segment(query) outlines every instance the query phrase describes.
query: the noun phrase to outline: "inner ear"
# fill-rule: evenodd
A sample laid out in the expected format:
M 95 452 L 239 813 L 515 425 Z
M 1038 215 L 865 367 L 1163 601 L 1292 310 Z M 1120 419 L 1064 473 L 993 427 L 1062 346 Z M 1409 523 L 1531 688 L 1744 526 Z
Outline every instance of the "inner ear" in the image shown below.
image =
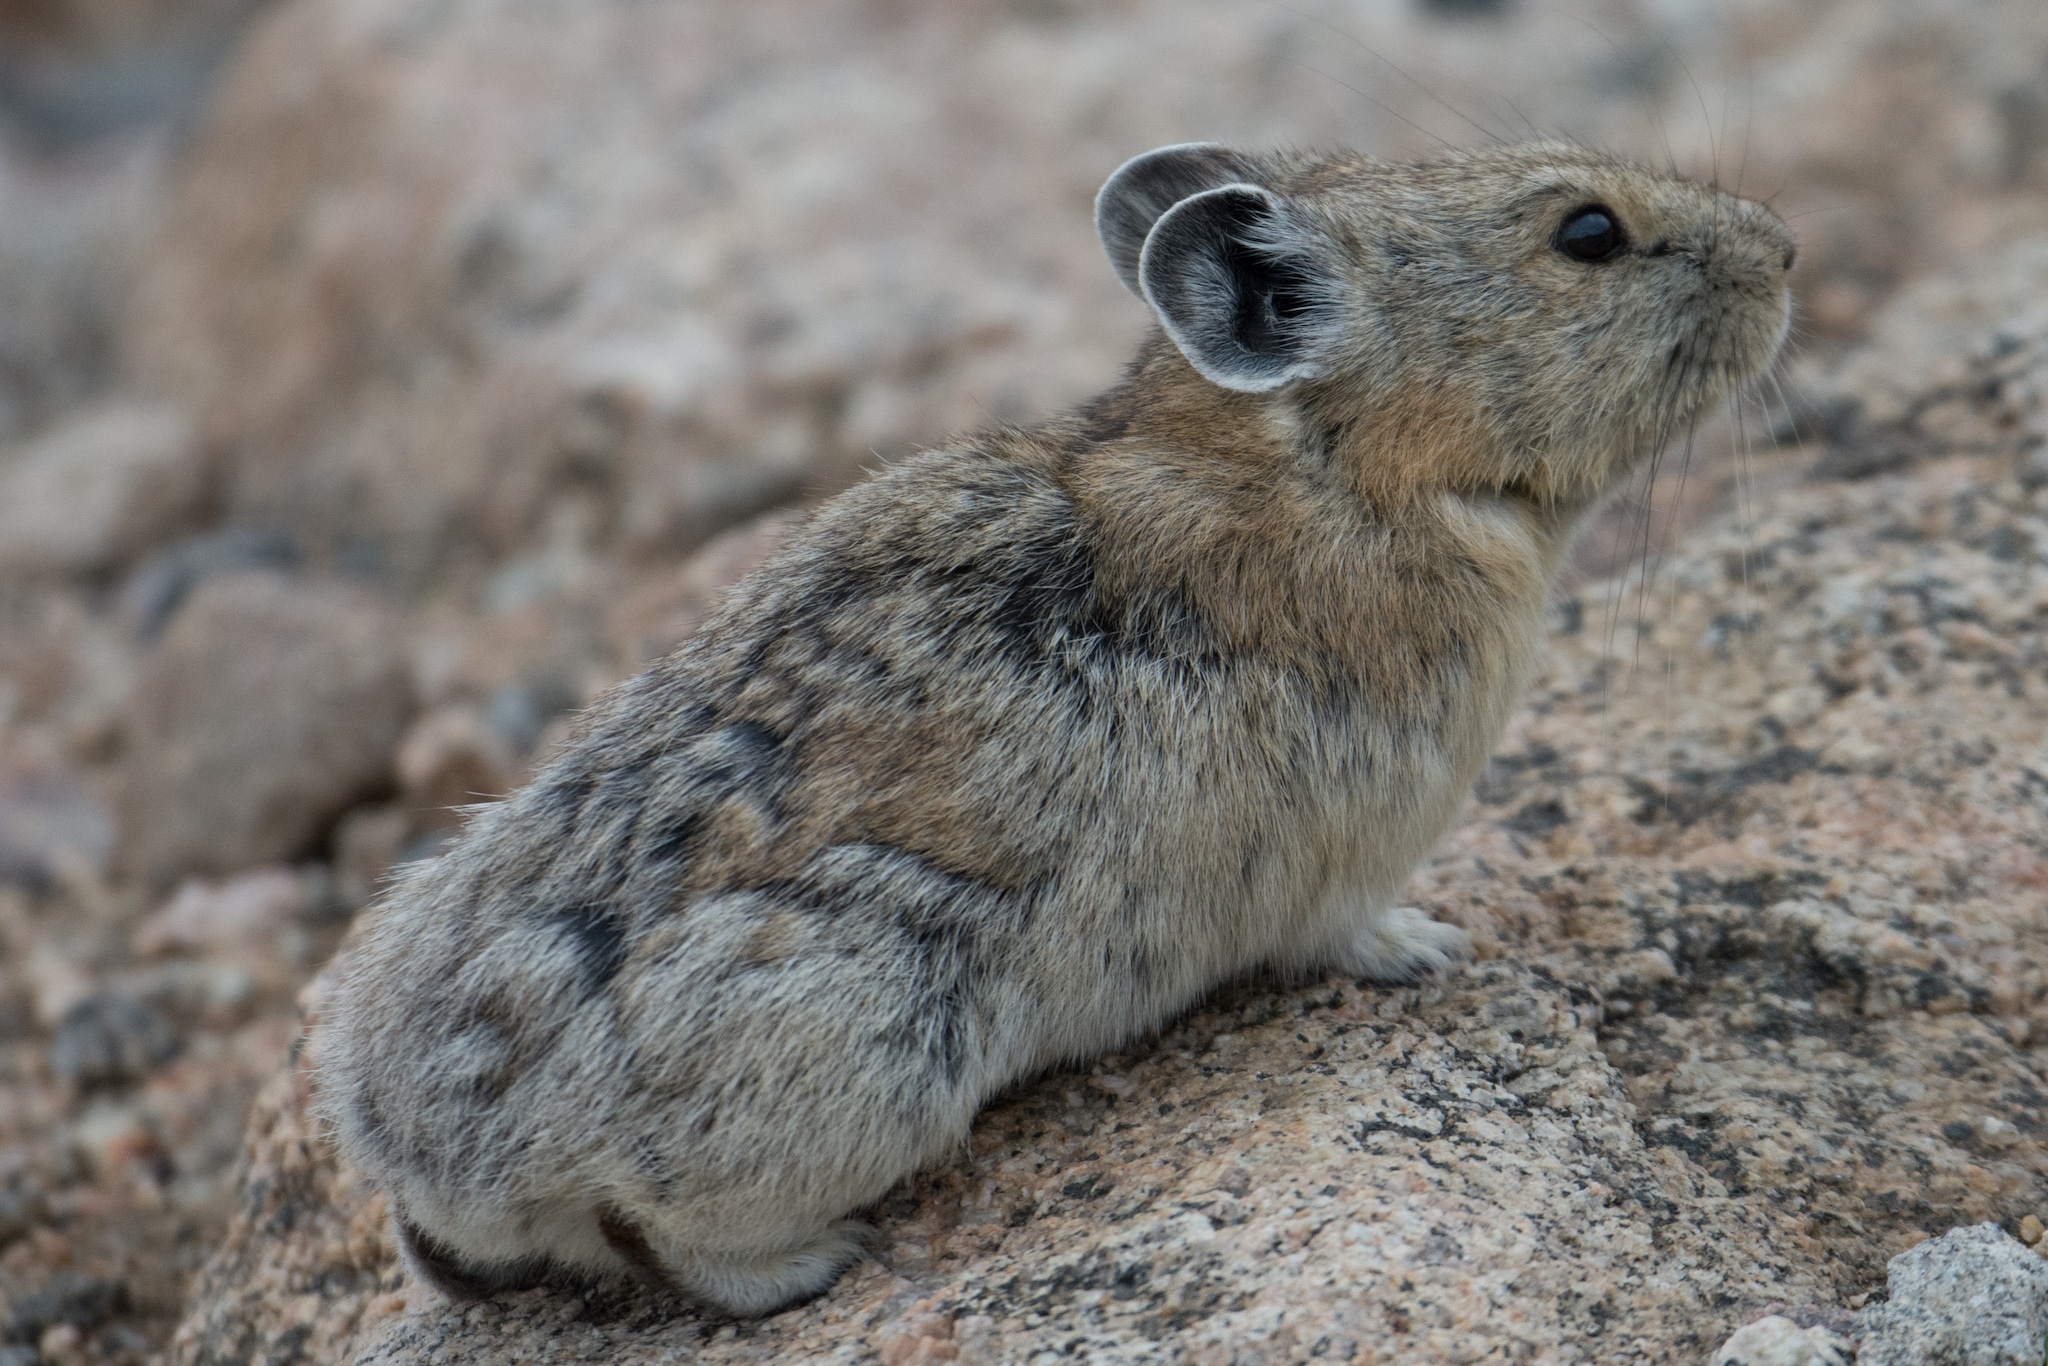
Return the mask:
M 1318 305 L 1333 292 L 1326 274 L 1319 266 L 1309 234 L 1291 222 L 1280 199 L 1260 187 L 1235 183 L 1185 199 L 1160 218 L 1145 242 L 1139 269 L 1141 287 L 1172 340 L 1199 372 L 1222 387 L 1249 392 L 1266 391 L 1317 372 L 1311 356 L 1317 333 Z
M 1189 143 L 1158 148 L 1127 161 L 1110 176 L 1095 199 L 1095 223 L 1111 264 L 1126 287 L 1143 297 L 1138 267 L 1145 241 L 1160 217 L 1188 197 L 1234 183 L 1258 184 L 1265 178 L 1262 168 L 1253 159 L 1229 147 L 1213 143 Z

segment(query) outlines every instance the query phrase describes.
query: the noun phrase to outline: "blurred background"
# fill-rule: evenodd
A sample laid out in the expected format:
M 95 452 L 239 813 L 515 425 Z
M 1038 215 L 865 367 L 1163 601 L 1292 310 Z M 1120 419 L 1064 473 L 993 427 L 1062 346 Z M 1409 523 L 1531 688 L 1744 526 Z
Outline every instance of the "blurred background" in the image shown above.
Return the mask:
M 2048 6 L 2027 0 L 666 0 L 0 0 L 0 1364 L 143 1359 L 168 1333 L 186 1277 L 220 1234 L 245 1104 L 292 1043 L 296 993 L 394 862 L 430 852 L 457 822 L 448 808 L 511 788 L 584 700 L 684 639 L 722 585 L 760 560 L 803 507 L 894 456 L 980 423 L 1030 421 L 1111 380 L 1147 322 L 1102 261 L 1089 218 L 1094 190 L 1123 158 L 1170 141 L 1343 144 L 1395 159 L 1538 132 L 1563 135 L 1767 196 L 1801 237 L 1799 355 L 1742 415 L 1746 465 L 1729 429 L 1703 434 L 1683 495 L 1667 480 L 1652 520 L 1631 502 L 1588 542 L 1578 574 L 1601 575 L 1730 498 L 1736 473 L 1803 478 L 1864 415 L 1831 379 L 1901 291 L 2048 232 Z

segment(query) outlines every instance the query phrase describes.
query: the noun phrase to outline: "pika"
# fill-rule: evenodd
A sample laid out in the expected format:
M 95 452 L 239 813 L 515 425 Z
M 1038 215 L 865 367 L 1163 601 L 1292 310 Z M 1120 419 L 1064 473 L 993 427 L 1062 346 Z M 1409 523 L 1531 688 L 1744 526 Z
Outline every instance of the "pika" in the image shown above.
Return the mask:
M 1787 332 L 1793 237 L 1764 206 L 1566 144 L 1543 143 L 1392 165 L 1351 153 L 1254 155 L 1208 143 L 1160 148 L 1117 169 L 1095 207 L 1109 261 L 1158 322 L 1120 382 L 1072 415 L 906 458 L 831 501 L 678 652 L 601 698 L 530 786 L 475 816 L 452 849 L 402 876 L 342 969 L 315 1042 L 325 1110 L 343 1155 L 388 1190 L 405 1261 L 415 1277 L 459 1298 L 559 1278 L 636 1278 L 708 1310 L 759 1316 L 826 1290 L 877 1236 L 854 1213 L 962 1142 L 979 1107 L 1006 1084 L 1150 1031 L 1225 980 L 1255 969 L 1398 980 L 1441 967 L 1467 950 L 1464 933 L 1395 903 L 1406 878 L 1452 820 L 1538 658 L 1547 600 L 1577 524 L 1639 462 L 1772 359 Z

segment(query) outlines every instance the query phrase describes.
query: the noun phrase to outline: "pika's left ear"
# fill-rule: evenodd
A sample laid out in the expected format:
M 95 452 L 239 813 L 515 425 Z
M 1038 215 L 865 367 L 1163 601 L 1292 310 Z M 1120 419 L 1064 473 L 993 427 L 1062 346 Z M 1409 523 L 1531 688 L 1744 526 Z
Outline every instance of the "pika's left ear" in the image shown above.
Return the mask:
M 1174 343 L 1199 373 L 1225 389 L 1259 393 L 1320 373 L 1316 355 L 1341 292 L 1339 277 L 1327 264 L 1330 245 L 1320 232 L 1302 223 L 1287 202 L 1265 189 L 1251 184 L 1228 184 L 1184 199 L 1160 217 L 1145 240 L 1138 271 L 1142 291 Z
M 1106 253 L 1119 278 L 1132 293 L 1145 296 L 1139 278 L 1139 261 L 1146 240 L 1160 217 L 1187 198 L 1228 184 L 1264 184 L 1264 170 L 1253 157 L 1217 143 L 1187 143 L 1161 147 L 1132 158 L 1111 174 L 1095 200 L 1095 223 Z

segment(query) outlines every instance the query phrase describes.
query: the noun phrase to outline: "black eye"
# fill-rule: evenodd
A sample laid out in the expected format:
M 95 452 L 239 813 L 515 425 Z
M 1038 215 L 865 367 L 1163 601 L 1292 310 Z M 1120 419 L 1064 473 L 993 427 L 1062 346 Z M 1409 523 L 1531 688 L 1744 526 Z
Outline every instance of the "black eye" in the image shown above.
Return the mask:
M 1574 211 L 1565 221 L 1559 231 L 1554 244 L 1558 250 L 1575 259 L 1588 262 L 1600 262 L 1612 259 L 1628 246 L 1627 235 L 1614 215 L 1602 205 L 1589 205 Z

